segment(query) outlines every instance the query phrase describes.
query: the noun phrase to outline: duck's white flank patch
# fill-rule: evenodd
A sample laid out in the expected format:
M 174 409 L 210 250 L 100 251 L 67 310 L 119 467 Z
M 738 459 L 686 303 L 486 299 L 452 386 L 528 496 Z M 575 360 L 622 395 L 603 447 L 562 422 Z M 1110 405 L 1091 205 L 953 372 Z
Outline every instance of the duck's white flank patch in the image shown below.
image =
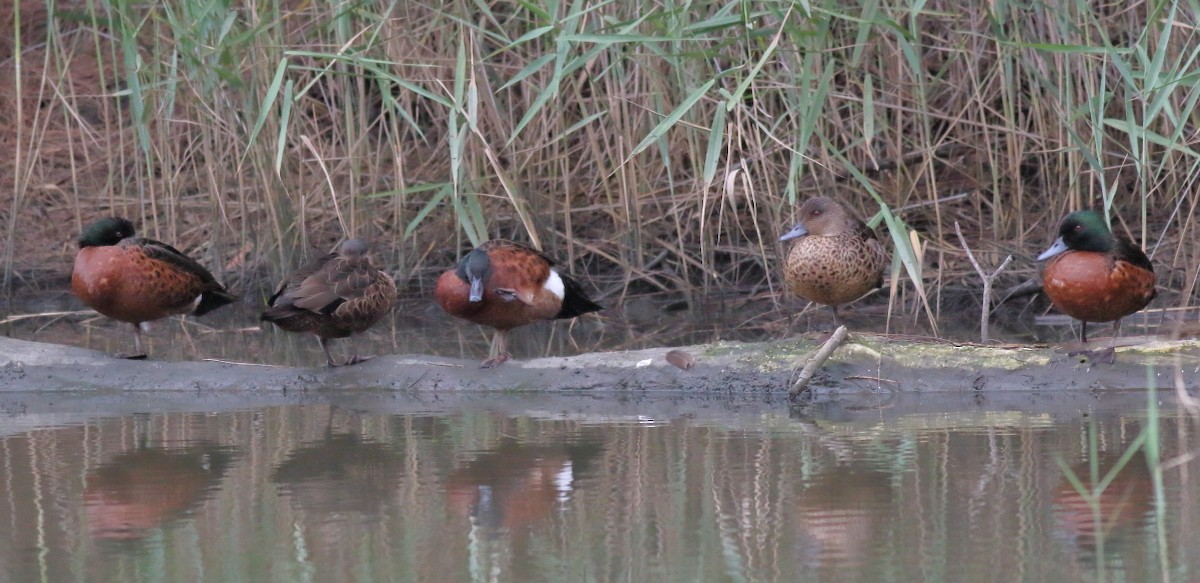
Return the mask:
M 564 463 L 560 469 L 555 475 L 555 486 L 558 494 L 557 498 L 559 503 L 568 500 L 573 489 L 572 485 L 573 479 L 573 467 L 572 462 L 568 460 Z
M 549 276 L 545 282 L 544 287 L 558 298 L 562 300 L 565 296 L 565 291 L 564 284 L 559 274 L 551 268 Z

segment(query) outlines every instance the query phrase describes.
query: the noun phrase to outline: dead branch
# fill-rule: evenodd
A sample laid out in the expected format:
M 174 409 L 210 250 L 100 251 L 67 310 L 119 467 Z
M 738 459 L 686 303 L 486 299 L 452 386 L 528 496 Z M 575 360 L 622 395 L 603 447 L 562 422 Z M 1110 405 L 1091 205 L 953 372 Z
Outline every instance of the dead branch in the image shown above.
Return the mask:
M 848 329 L 844 325 L 838 327 L 832 335 L 810 359 L 789 391 L 789 398 L 793 400 L 805 389 L 819 368 L 831 355 L 835 350 L 845 342 L 848 336 Z
M 987 343 L 989 339 L 988 321 L 991 308 L 991 293 L 993 280 L 1003 271 L 1012 260 L 1012 256 L 1008 255 L 998 268 L 989 276 L 983 270 L 968 246 L 961 230 L 959 223 L 955 221 L 954 226 L 957 236 L 972 265 L 983 281 L 981 321 L 981 343 Z

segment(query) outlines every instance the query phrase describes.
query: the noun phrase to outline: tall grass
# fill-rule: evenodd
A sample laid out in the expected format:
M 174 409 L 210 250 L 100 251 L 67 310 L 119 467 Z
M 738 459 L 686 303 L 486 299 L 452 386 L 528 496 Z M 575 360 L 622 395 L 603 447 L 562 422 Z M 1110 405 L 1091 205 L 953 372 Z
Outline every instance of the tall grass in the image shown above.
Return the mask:
M 325 249 L 345 234 L 372 238 L 389 268 L 418 288 L 451 263 L 465 246 L 493 236 L 533 241 L 590 277 L 605 295 L 695 289 L 741 297 L 772 296 L 781 251 L 777 236 L 802 200 L 822 193 L 839 198 L 885 229 L 895 253 L 895 305 L 914 318 L 933 317 L 950 295 L 978 285 L 950 227 L 957 219 L 986 265 L 1014 253 L 1010 282 L 1034 275 L 1033 259 L 1066 211 L 1087 206 L 1105 209 L 1116 230 L 1138 236 L 1159 269 L 1168 305 L 1195 305 L 1200 249 L 1195 224 L 1200 153 L 1197 149 L 1196 1 L 1150 2 L 1129 7 L 1085 2 L 961 3 L 944 0 L 613 2 L 594 1 L 304 2 L 276 0 L 247 5 L 210 0 L 65 4 L 25 0 L 0 9 L 18 42 L 0 45 L 0 110 L 0 141 L 16 148 L 0 162 L 0 182 L 13 187 L 4 215 L 4 287 L 65 273 L 72 232 L 102 213 L 130 215 L 149 235 L 170 238 L 243 287 L 292 267 L 311 248 Z

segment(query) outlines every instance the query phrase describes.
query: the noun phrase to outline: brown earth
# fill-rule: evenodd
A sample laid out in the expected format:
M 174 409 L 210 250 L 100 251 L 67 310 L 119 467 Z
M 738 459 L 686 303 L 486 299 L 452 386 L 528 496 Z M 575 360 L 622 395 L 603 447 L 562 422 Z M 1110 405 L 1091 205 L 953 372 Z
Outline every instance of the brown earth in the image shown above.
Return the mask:
M 436 397 L 447 394 L 489 392 L 584 392 L 594 395 L 660 391 L 712 396 L 731 395 L 785 396 L 796 371 L 824 338 L 817 335 L 806 335 L 782 341 L 759 343 L 721 342 L 682 348 L 696 358 L 695 368 L 683 371 L 665 360 L 669 348 L 608 352 L 510 362 L 494 369 L 482 369 L 474 362 L 439 357 L 402 355 L 381 356 L 353 367 L 309 369 L 209 361 L 174 362 L 121 360 L 93 350 L 0 337 L 0 393 L 83 394 L 115 391 L 134 399 L 145 393 L 186 391 L 195 394 L 242 396 L 260 394 L 309 395 L 358 390 L 411 393 Z M 991 346 L 855 334 L 826 362 L 812 385 L 812 396 L 824 398 L 867 393 L 948 393 L 976 398 L 999 392 L 1053 393 L 1139 389 L 1147 387 L 1147 370 L 1152 370 L 1159 388 L 1200 389 L 1200 341 L 1153 342 L 1119 349 L 1115 364 L 1102 364 L 1046 346 Z

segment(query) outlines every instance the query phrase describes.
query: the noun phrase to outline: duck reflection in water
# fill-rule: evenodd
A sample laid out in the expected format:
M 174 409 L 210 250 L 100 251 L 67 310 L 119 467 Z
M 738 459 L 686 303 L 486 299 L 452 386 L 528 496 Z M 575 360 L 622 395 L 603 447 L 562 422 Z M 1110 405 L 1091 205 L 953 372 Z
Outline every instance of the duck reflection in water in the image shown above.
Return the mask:
M 494 449 L 485 452 L 454 470 L 445 480 L 446 504 L 454 515 L 469 518 L 474 534 L 497 542 L 510 534 L 513 547 L 522 549 L 528 540 L 529 533 L 569 499 L 578 479 L 590 472 L 590 466 L 604 449 L 599 441 L 578 441 L 574 443 L 554 445 L 522 443 L 516 439 L 506 438 Z
M 221 479 L 236 456 L 231 448 L 210 444 L 199 444 L 180 449 L 142 448 L 120 453 L 87 474 L 83 496 L 89 531 L 92 536 L 105 540 L 126 541 L 141 540 L 156 529 L 186 515 L 215 492 Z
M 799 535 L 796 550 L 817 573 L 838 573 L 841 578 L 853 573 L 866 578 L 866 573 L 859 570 L 869 569 L 882 533 L 886 531 L 895 518 L 886 510 L 894 505 L 893 480 L 885 473 L 859 467 L 855 464 L 833 466 L 811 480 L 800 483 L 796 492 L 797 505 L 793 517 L 795 532 Z
M 391 446 L 347 433 L 333 433 L 331 429 L 322 441 L 306 444 L 293 452 L 272 471 L 271 481 L 298 506 L 310 512 L 325 514 L 355 513 L 363 517 L 377 518 L 394 490 L 404 469 L 401 458 Z
M 1053 501 L 1056 533 L 1071 543 L 1079 552 L 1078 558 L 1084 566 L 1117 565 L 1122 554 L 1150 524 L 1153 510 L 1153 485 L 1150 472 L 1144 456 L 1139 453 L 1131 458 L 1096 498 L 1097 512 L 1093 513 L 1093 507 L 1085 495 L 1076 489 L 1065 474 L 1054 490 Z M 1100 453 L 1098 476 L 1102 481 L 1121 457 L 1119 453 Z M 1090 494 L 1096 487 L 1091 483 L 1089 463 L 1085 461 L 1070 468 Z

